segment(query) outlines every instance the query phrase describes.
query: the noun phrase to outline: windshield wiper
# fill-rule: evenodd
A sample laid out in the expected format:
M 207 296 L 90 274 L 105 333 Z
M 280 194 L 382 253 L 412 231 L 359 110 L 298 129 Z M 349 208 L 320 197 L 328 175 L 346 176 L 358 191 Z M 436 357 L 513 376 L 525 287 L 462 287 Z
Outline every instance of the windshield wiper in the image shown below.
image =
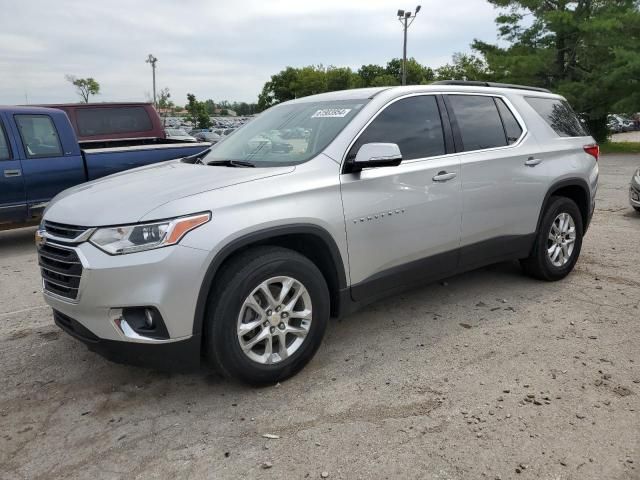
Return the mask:
M 246 161 L 240 160 L 214 160 L 216 161 L 211 161 L 206 164 L 211 166 L 211 165 L 215 166 L 217 165 L 231 167 L 244 167 L 255 168 L 256 166 L 254 163 Z
M 193 164 L 202 163 L 202 159 L 211 151 L 211 147 L 204 150 L 203 151 L 193 155 L 185 157 L 181 160 L 184 163 L 189 163 Z

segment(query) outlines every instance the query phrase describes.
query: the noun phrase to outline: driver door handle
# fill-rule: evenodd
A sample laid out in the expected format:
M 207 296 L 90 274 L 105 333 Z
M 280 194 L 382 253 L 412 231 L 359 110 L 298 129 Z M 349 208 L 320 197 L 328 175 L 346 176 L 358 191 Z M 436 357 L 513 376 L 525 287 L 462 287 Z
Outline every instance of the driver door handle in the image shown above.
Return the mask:
M 541 163 L 542 161 L 541 159 L 532 157 L 530 157 L 523 163 L 527 166 L 533 167 Z
M 452 172 L 441 171 L 433 177 L 433 181 L 438 182 L 445 182 L 452 179 L 456 177 L 457 174 L 454 172 Z
M 20 169 L 7 169 L 5 170 L 4 171 L 4 177 L 7 178 L 13 177 L 17 177 L 21 176 L 22 173 Z

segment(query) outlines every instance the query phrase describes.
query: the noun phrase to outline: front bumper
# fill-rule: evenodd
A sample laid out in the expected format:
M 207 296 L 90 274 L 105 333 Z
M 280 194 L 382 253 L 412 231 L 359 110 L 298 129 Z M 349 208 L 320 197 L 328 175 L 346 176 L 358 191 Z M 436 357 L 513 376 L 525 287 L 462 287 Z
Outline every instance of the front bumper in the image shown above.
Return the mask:
M 179 245 L 120 256 L 110 256 L 87 242 L 76 245 L 64 245 L 65 249 L 74 249 L 82 264 L 82 269 L 77 298 L 71 299 L 62 297 L 44 289 L 44 300 L 53 308 L 55 323 L 66 332 L 85 343 L 89 349 L 117 362 L 175 370 L 183 370 L 191 368 L 200 362 L 200 336 L 193 333 L 193 325 L 197 298 L 207 265 L 208 252 Z M 155 308 L 160 314 L 168 332 L 167 338 L 155 339 L 133 334 L 120 326 L 118 312 L 127 307 Z
M 200 335 L 194 335 L 186 339 L 167 343 L 142 343 L 126 341 L 119 341 L 102 339 L 96 336 L 79 322 L 53 309 L 54 323 L 64 331 L 86 345 L 89 350 L 98 354 L 113 362 L 118 363 L 143 367 L 160 369 L 166 371 L 178 371 L 185 372 L 190 371 L 198 367 L 200 363 L 200 350 L 201 340 Z

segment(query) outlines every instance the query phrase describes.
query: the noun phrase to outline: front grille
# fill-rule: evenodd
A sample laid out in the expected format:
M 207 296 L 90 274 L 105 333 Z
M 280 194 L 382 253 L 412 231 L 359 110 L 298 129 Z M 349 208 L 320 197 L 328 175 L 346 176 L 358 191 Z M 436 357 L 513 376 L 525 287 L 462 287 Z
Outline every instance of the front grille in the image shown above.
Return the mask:
M 38 251 L 39 259 L 44 288 L 47 292 L 73 300 L 77 299 L 83 268 L 82 264 L 75 250 L 49 243 L 45 243 L 39 247 Z
M 76 226 L 69 225 L 48 221 L 44 221 L 44 230 L 49 234 L 55 237 L 72 241 L 88 231 L 90 227 Z

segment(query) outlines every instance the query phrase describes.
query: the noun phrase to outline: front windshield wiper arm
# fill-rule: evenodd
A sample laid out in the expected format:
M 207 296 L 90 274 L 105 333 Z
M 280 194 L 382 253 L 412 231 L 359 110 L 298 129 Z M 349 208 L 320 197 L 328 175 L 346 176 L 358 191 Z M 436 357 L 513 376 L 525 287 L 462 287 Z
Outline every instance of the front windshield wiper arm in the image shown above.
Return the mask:
M 184 163 L 188 163 L 193 164 L 202 163 L 202 159 L 207 155 L 208 155 L 212 148 L 210 147 L 200 152 L 190 156 L 184 157 L 181 161 Z
M 211 165 L 215 166 L 217 165 L 231 167 L 244 167 L 255 168 L 256 166 L 254 163 L 242 160 L 215 160 L 207 163 L 207 165 Z

